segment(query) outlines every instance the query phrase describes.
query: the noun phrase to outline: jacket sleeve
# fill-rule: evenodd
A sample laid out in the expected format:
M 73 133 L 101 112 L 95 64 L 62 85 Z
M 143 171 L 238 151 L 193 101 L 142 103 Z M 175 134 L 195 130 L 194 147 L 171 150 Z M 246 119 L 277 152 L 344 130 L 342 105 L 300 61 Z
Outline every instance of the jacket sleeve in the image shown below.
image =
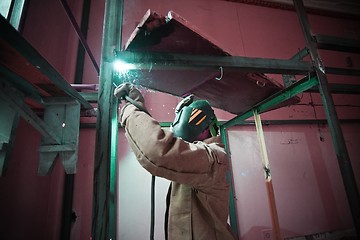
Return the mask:
M 158 122 L 145 113 L 137 109 L 135 106 L 128 104 L 122 110 L 120 116 L 121 123 L 125 128 L 125 133 L 129 143 L 135 154 L 139 162 L 147 171 L 156 176 L 163 177 L 169 180 L 184 184 L 195 186 L 205 186 L 213 176 L 216 171 L 217 165 L 221 165 L 226 164 L 226 156 L 223 148 L 214 143 L 210 144 L 206 144 L 202 142 L 192 143 L 187 142 L 179 138 L 175 138 L 171 132 L 162 129 Z

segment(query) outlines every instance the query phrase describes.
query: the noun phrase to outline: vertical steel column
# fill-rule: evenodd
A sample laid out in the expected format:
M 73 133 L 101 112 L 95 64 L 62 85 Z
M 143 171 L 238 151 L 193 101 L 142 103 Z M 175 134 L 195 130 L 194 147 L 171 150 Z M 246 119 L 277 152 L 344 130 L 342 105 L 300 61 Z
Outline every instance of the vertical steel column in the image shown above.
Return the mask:
M 314 64 L 314 68 L 319 82 L 319 88 L 327 117 L 332 136 L 334 146 L 341 172 L 353 220 L 357 235 L 360 236 L 360 202 L 359 191 L 355 179 L 345 142 L 332 97 L 328 87 L 327 79 L 325 73 L 325 69 L 322 62 L 315 42 L 311 31 L 309 23 L 302 0 L 294 0 L 295 8 L 300 22 L 307 46 Z
M 232 171 L 232 167 L 231 166 L 227 173 L 227 181 L 229 182 L 230 186 L 229 206 L 230 224 L 231 228 L 237 239 L 239 239 L 239 233 L 238 226 L 237 213 L 235 199 L 234 183 Z M 231 165 L 231 160 L 228 141 L 226 128 L 222 125 L 221 124 L 220 129 L 222 140 L 225 146 L 225 149 L 228 155 L 228 163 L 230 167 Z
M 76 221 L 76 219 L 73 219 L 73 204 L 74 190 L 75 174 L 66 174 L 65 177 L 64 192 L 62 212 L 61 235 L 60 234 L 61 240 L 71 240 L 71 232 L 73 221 Z M 81 41 L 78 46 L 76 66 L 75 75 L 75 83 L 82 84 L 82 80 L 84 65 L 84 48 L 80 46 Z M 81 21 L 81 31 L 86 39 L 89 19 L 91 0 L 85 0 L 83 3 Z
M 103 30 L 102 53 L 100 71 L 100 78 L 98 100 L 98 106 L 97 127 L 95 156 L 94 171 L 93 202 L 92 225 L 92 239 L 101 240 L 116 239 L 116 207 L 115 198 L 116 160 L 117 136 L 117 120 L 116 116 L 118 104 L 117 100 L 113 94 L 113 70 L 114 52 L 115 48 L 120 48 L 121 44 L 121 33 L 123 5 L 123 1 L 119 0 L 105 0 L 105 12 Z

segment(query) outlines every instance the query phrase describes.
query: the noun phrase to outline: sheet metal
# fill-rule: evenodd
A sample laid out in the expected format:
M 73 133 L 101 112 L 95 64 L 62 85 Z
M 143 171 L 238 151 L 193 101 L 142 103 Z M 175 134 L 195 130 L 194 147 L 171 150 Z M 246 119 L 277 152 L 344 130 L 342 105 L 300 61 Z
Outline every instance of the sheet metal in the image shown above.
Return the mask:
M 124 76 L 125 80 L 148 88 L 178 96 L 183 97 L 191 93 L 195 95 L 196 98 L 208 100 L 214 107 L 236 114 L 240 114 L 246 111 L 259 102 L 284 88 L 274 80 L 261 73 L 256 73 L 240 71 L 233 68 L 222 68 L 219 65 L 219 69 L 209 68 L 197 70 L 191 69 L 134 70 Z M 170 11 L 166 17 L 148 10 L 145 15 L 131 35 L 124 48 L 125 51 L 142 52 L 174 53 L 215 56 L 230 56 L 230 53 L 223 47 L 185 19 L 174 12 Z M 295 97 L 275 107 L 280 107 L 298 102 L 299 98 Z

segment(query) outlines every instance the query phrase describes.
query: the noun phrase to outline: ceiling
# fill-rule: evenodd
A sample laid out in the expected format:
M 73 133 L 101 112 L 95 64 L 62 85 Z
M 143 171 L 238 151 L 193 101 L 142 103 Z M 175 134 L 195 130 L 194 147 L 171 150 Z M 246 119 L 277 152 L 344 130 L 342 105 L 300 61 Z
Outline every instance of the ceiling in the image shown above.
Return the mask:
M 306 9 L 307 9 L 309 13 L 314 13 L 322 15 L 337 16 L 347 18 L 353 18 L 360 19 L 360 0 L 303 0 L 304 5 Z M 250 4 L 269 7 L 284 9 L 292 10 L 294 9 L 293 5 L 293 0 L 224 0 L 226 1 L 242 3 Z

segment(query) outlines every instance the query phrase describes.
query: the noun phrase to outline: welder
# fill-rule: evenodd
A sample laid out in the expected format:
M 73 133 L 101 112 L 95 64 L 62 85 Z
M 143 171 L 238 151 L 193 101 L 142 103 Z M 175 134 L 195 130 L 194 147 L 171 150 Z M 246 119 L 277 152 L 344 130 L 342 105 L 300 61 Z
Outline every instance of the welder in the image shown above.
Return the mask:
M 125 135 L 141 166 L 153 175 L 165 178 L 171 181 L 167 199 L 168 203 L 165 218 L 165 239 L 174 240 L 180 239 L 209 240 L 216 239 L 221 240 L 234 239 L 227 222 L 229 211 L 229 184 L 226 179 L 228 168 L 226 151 L 219 135 L 218 122 L 213 110 L 207 100 L 195 100 L 190 96 L 182 100 L 175 109 L 176 116 L 170 130 L 162 129 L 159 123 L 148 114 L 145 107 L 143 96 L 135 86 L 129 83 L 124 83 L 114 90 L 115 97 L 128 99 L 127 103 L 122 107 L 119 113 L 119 121 L 125 129 Z

